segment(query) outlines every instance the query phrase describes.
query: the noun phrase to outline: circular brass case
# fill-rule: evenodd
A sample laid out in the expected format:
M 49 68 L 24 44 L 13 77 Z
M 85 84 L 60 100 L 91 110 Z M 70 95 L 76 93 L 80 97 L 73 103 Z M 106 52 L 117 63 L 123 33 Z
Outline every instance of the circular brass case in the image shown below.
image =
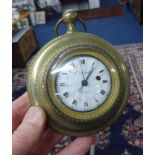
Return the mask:
M 27 86 L 29 98 L 32 105 L 38 105 L 42 107 L 46 112 L 48 117 L 48 122 L 50 127 L 61 133 L 77 136 L 83 136 L 93 134 L 99 131 L 112 124 L 118 117 L 122 112 L 124 108 L 128 98 L 129 90 L 129 77 L 127 69 L 125 64 L 122 58 L 115 48 L 110 44 L 104 40 L 92 34 L 76 32 L 72 32 L 58 37 L 46 44 L 37 54 L 32 61 L 28 73 L 28 84 Z M 111 92 L 103 105 L 91 111 L 85 112 L 80 112 L 72 110 L 66 107 L 56 95 L 53 95 L 56 93 L 55 84 L 55 80 L 56 74 L 49 74 L 49 72 L 54 70 L 58 68 L 64 64 L 68 59 L 80 55 L 87 55 L 92 56 L 100 60 L 106 65 L 109 70 L 111 76 L 112 84 Z
M 105 102 L 98 108 L 88 112 L 78 112 L 71 109 L 65 106 L 61 101 L 57 95 L 54 95 L 57 93 L 55 87 L 55 83 L 56 74 L 50 74 L 47 79 L 47 84 L 48 92 L 50 99 L 56 107 L 58 109 L 62 112 L 64 113 L 64 118 L 65 116 L 69 119 L 76 122 L 77 120 L 77 122 L 81 121 L 82 122 L 86 122 L 94 120 L 100 118 L 98 117 L 102 117 L 103 113 L 106 113 L 111 107 L 112 109 L 113 104 L 117 98 L 118 94 L 119 94 L 120 84 L 119 74 L 116 67 L 115 66 L 111 60 L 111 59 L 104 55 L 103 54 L 99 49 L 95 51 L 95 49 L 94 47 L 86 46 L 81 45 L 80 47 L 72 47 L 64 52 L 62 58 L 59 59 L 58 62 L 55 62 L 52 70 L 57 70 L 57 68 L 59 68 L 69 59 L 76 56 L 83 55 L 87 55 L 95 57 L 101 61 L 108 67 L 111 74 L 112 84 L 112 88 L 110 94 Z

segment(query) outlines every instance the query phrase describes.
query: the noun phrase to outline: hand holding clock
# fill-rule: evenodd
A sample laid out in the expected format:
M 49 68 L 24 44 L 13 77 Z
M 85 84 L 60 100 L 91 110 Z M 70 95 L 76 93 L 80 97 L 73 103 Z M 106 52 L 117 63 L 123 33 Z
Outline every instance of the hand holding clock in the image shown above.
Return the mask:
M 47 155 L 54 146 L 54 145 L 58 143 L 59 141 L 64 135 L 57 133 L 51 129 L 46 126 L 46 117 L 45 113 L 41 107 L 37 106 L 30 107 L 30 103 L 28 99 L 27 93 L 26 93 L 13 102 L 13 110 L 12 115 L 13 113 L 12 120 L 13 120 L 12 125 L 12 130 L 13 134 L 12 139 L 12 151 L 13 155 Z M 58 155 L 73 155 L 71 154 L 78 155 L 83 155 L 89 150 L 92 143 L 95 143 L 95 140 L 93 136 L 88 136 L 90 137 L 82 137 L 78 138 L 75 140 L 69 145 L 64 149 L 57 154 Z

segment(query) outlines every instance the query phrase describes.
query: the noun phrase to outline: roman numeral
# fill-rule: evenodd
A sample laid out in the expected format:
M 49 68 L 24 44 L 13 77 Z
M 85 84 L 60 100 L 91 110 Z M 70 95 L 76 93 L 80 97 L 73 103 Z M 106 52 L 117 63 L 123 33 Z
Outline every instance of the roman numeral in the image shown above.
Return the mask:
M 106 91 L 102 90 L 99 92 L 103 95 L 106 93 L 104 92 Z
M 63 94 L 66 99 L 69 95 L 68 92 L 66 92 Z
M 88 103 L 86 102 L 84 102 L 84 107 L 88 107 Z
M 70 64 L 75 68 L 76 68 L 74 64 L 75 63 Z
M 94 61 L 92 64 L 92 68 L 95 64 L 95 63 Z
M 77 105 L 77 101 L 75 100 L 74 99 L 72 103 L 75 107 Z
M 65 86 L 65 83 L 60 83 L 60 86 Z
M 80 60 L 81 64 L 85 64 L 85 59 L 81 59 L 83 60 Z
M 96 99 L 95 100 L 98 104 L 98 100 Z
M 106 80 L 101 81 L 104 83 L 105 83 L 109 82 Z
M 105 71 L 103 69 L 98 72 L 101 73 Z

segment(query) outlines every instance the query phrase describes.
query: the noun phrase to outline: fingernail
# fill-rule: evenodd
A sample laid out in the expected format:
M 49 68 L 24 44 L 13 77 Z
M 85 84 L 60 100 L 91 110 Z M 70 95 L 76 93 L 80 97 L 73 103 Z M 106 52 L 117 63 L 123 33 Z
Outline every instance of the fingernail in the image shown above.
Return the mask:
M 45 113 L 41 107 L 37 106 L 34 106 L 30 108 L 27 113 L 24 119 L 29 122 L 35 124 L 39 126 L 43 124 L 44 122 L 45 124 L 46 117 Z

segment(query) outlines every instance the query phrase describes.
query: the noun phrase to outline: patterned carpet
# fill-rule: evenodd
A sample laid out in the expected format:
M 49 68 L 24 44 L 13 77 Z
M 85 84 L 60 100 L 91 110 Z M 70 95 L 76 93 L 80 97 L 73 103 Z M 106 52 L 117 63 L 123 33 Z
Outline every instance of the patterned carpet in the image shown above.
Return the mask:
M 142 106 L 143 98 L 143 62 L 143 44 L 128 44 L 130 45 L 126 45 L 116 46 L 116 47 L 122 55 L 124 58 L 128 66 L 130 75 L 130 94 L 127 106 L 119 120 L 110 127 L 96 134 L 97 140 L 95 150 L 95 155 L 142 155 L 143 153 L 143 104 Z M 26 76 L 27 68 L 23 69 L 13 69 L 13 82 L 12 80 L 13 88 L 13 99 L 14 99 L 20 95 L 26 90 L 25 85 L 26 87 Z M 51 152 L 52 155 L 54 155 L 68 145 L 69 145 L 74 138 L 75 137 L 65 136 L 55 147 Z

